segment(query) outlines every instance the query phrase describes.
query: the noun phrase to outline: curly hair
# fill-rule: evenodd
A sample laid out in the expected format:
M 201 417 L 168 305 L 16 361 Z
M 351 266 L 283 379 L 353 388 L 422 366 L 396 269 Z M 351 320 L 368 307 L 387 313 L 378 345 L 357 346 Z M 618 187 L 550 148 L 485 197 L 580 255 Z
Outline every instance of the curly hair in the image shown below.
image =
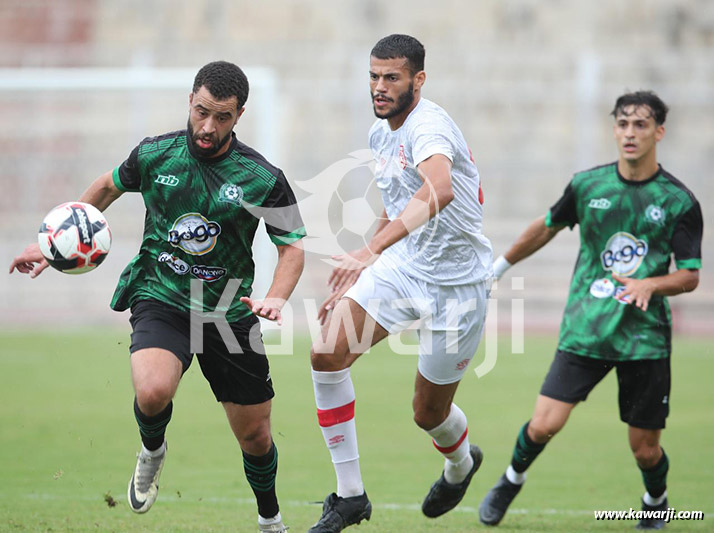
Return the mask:
M 241 68 L 232 63 L 224 61 L 216 61 L 207 64 L 199 70 L 195 78 L 192 91 L 196 93 L 201 87 L 205 87 L 210 92 L 212 96 L 219 100 L 227 99 L 233 96 L 237 96 L 237 108 L 241 109 L 247 100 L 249 91 L 249 83 L 245 74 Z
M 623 113 L 625 108 L 631 106 L 639 107 L 644 106 L 649 107 L 656 124 L 660 125 L 664 124 L 669 108 L 653 91 L 635 91 L 637 92 L 626 93 L 618 98 L 611 113 L 612 117 L 617 117 L 618 114 Z

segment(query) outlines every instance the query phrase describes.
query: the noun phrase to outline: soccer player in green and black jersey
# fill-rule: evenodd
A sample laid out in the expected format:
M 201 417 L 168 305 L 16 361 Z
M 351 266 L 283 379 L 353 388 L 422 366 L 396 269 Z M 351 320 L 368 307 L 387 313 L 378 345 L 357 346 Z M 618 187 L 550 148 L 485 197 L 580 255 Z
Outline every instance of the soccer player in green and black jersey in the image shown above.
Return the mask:
M 551 438 L 563 428 L 572 410 L 613 367 L 618 372 L 620 419 L 628 425 L 629 442 L 644 482 L 643 510 L 666 510 L 668 459 L 659 441 L 669 409 L 671 336 L 671 316 L 666 297 L 695 290 L 701 265 L 702 213 L 694 194 L 656 162 L 656 145 L 663 137 L 667 107 L 653 92 L 643 91 L 623 95 L 617 101 L 612 114 L 615 118 L 614 134 L 619 152 L 618 161 L 576 174 L 561 197 L 544 216 L 536 219 L 494 265 L 494 274 L 499 278 L 507 268 L 542 248 L 563 228 L 579 225 L 580 249 L 561 326 L 557 353 L 539 394 L 532 418 L 519 431 L 510 466 L 479 507 L 480 521 L 488 525 L 498 524 L 525 481 L 526 471 Z M 662 520 L 642 519 L 638 529 L 659 529 L 665 524 Z M 672 255 L 676 269 L 669 272 Z
M 189 368 L 194 352 L 217 400 L 223 404 L 232 429 L 242 449 L 245 474 L 257 498 L 260 531 L 285 532 L 276 496 L 277 450 L 270 434 L 270 407 L 274 394 L 257 316 L 281 322 L 281 308 L 294 289 L 304 266 L 304 254 L 300 241 L 305 232 L 293 192 L 282 172 L 236 138 L 233 129 L 243 112 L 248 93 L 248 81 L 241 68 L 222 60 L 204 66 L 197 74 L 191 94 L 187 129 L 143 140 L 119 167 L 99 177 L 79 199 L 104 210 L 124 192 L 141 192 L 146 208 L 144 237 L 138 254 L 123 271 L 111 305 L 117 312 L 131 308 L 131 369 L 135 392 L 134 411 L 143 445 L 127 491 L 130 508 L 137 513 L 147 512 L 156 499 L 159 479 L 166 453 L 165 432 L 172 414 L 172 401 L 183 373 Z M 271 287 L 263 301 L 250 298 L 254 271 L 251 248 L 260 217 L 265 219 L 267 231 L 279 254 Z M 48 266 L 36 245 L 30 245 L 10 266 L 34 277 Z

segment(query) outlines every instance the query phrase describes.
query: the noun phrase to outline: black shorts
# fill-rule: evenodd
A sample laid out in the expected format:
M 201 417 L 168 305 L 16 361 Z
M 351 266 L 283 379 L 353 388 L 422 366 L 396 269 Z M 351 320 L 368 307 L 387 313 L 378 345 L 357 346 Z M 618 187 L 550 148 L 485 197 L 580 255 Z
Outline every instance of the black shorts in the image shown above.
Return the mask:
M 203 324 L 203 350 L 195 352 L 203 374 L 208 381 L 217 401 L 246 405 L 263 403 L 274 396 L 268 361 L 265 353 L 258 317 L 251 316 L 229 324 L 239 348 L 229 350 L 214 322 Z M 172 352 L 182 363 L 184 372 L 189 368 L 193 357 L 191 349 L 191 325 L 190 314 L 155 300 L 141 300 L 132 305 L 130 321 L 132 329 L 130 353 L 147 348 L 161 348 Z
M 601 360 L 577 355 L 558 350 L 540 392 L 544 396 L 572 404 L 585 400 L 590 392 L 614 366 L 616 368 L 619 390 L 618 400 L 621 420 L 631 426 L 646 429 L 663 429 L 669 412 L 669 398 L 671 383 L 670 357 L 653 360 L 619 361 Z

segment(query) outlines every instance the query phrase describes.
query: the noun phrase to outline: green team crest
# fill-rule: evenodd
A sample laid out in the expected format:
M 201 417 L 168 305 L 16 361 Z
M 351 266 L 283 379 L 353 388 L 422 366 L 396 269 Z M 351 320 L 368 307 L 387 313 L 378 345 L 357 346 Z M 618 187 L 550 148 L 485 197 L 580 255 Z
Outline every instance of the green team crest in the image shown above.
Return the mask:
M 666 218 L 666 214 L 663 208 L 660 207 L 653 204 L 650 204 L 645 211 L 645 216 L 647 220 L 654 223 L 658 225 L 663 225 Z
M 223 202 L 232 203 L 236 205 L 240 205 L 244 195 L 243 189 L 239 186 L 234 184 L 230 184 L 226 183 L 221 188 L 219 192 L 219 201 Z

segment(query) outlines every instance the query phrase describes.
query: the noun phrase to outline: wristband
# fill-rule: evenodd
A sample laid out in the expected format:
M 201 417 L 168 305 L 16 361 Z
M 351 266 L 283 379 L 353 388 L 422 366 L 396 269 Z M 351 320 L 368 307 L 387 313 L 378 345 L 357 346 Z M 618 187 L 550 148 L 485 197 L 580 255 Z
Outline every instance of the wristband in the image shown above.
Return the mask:
M 503 255 L 502 255 L 493 261 L 493 271 L 495 279 L 500 279 L 503 274 L 513 265 L 507 261 Z

